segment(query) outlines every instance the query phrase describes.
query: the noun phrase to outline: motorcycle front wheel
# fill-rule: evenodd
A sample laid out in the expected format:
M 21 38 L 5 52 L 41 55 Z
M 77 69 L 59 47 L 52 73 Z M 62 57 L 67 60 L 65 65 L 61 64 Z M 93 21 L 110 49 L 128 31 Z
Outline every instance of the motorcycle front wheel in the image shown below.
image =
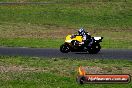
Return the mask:
M 64 44 L 63 43 L 60 47 L 60 51 L 63 53 L 67 53 L 70 52 L 70 49 L 68 45 Z

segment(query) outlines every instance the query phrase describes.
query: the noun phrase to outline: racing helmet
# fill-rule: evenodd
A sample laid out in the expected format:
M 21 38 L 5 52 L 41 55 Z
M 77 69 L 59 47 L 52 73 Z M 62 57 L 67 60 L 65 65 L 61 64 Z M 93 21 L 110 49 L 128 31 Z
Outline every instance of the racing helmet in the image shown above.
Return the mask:
M 79 36 L 80 35 L 83 35 L 85 32 L 83 28 L 80 28 L 78 31 Z

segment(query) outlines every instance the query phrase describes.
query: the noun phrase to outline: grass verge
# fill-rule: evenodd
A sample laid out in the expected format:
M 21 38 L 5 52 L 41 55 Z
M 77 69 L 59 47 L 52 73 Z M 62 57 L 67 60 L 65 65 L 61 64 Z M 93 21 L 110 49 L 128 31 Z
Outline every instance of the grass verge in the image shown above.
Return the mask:
M 62 43 L 63 45 L 64 41 L 63 39 L 39 39 L 33 38 L 35 39 L 31 38 L 15 38 L 11 39 L 4 38 L 0 39 L 0 46 L 7 47 L 22 47 L 37 48 L 59 48 Z M 132 41 L 115 40 L 108 39 L 104 39 L 102 43 L 101 44 L 102 48 L 118 48 L 131 49 L 132 47 Z
M 131 74 L 132 76 L 132 61 L 130 60 L 117 60 L 91 59 L 85 60 L 70 58 L 47 58 L 29 57 L 21 57 L 17 56 L 13 57 L 5 56 L 0 56 L 0 87 L 3 88 L 8 88 L 6 87 L 15 88 L 22 88 L 20 87 L 27 88 L 33 88 L 37 87 L 42 88 L 67 88 L 71 87 L 78 88 L 89 88 L 87 87 L 94 88 L 96 87 L 101 88 L 125 88 L 131 88 L 132 86 L 132 82 L 128 84 L 96 84 L 78 85 L 75 80 L 75 79 L 77 75 L 77 70 L 79 66 L 87 66 L 90 68 L 89 73 L 94 71 L 94 73 L 98 73 L 115 74 Z
M 1 5 L 0 8 L 0 40 L 0 45 L 3 46 L 24 47 L 29 47 L 58 48 L 63 42 L 66 35 L 69 34 L 76 32 L 75 28 L 76 29 L 79 29 L 80 27 L 84 27 L 89 30 L 87 30 L 87 31 L 96 36 L 103 36 L 104 38 L 102 45 L 103 48 L 132 48 L 132 34 L 131 36 L 132 30 L 132 15 L 131 17 L 132 11 L 131 11 L 132 6 L 130 0 L 104 0 L 106 1 L 98 0 L 84 0 L 78 1 L 74 0 L 70 1 L 64 0 L 51 0 L 54 2 L 58 1 L 61 4 L 57 4 L 29 5 L 31 4 L 23 5 Z M 24 0 L 21 2 L 30 2 L 35 1 L 35 0 Z M 4 1 L 14 1 L 19 2 L 22 0 L 1 0 Z M 36 0 L 38 1 L 43 1 L 41 0 Z M 43 0 L 46 1 L 50 1 L 48 0 Z

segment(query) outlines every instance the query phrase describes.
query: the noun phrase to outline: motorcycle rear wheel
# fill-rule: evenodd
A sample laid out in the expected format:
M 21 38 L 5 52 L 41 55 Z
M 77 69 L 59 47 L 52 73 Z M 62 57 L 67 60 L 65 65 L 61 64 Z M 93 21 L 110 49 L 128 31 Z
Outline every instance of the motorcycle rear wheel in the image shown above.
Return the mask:
M 96 54 L 100 51 L 101 47 L 100 44 L 94 44 L 89 48 L 91 49 L 88 49 L 89 54 Z

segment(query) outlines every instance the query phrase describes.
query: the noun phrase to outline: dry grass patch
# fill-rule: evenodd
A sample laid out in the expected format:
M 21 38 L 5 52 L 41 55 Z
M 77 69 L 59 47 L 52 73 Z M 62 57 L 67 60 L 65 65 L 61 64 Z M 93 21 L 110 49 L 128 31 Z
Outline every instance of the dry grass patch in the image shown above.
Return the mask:
M 15 24 L 11 23 L 11 24 L 6 23 L 3 25 L 4 24 L 0 25 L 0 38 L 46 38 L 44 39 L 49 38 L 62 38 L 66 35 L 72 33 L 76 32 L 74 30 L 74 29 L 62 27 L 51 26 L 45 25 L 47 26 L 42 26 L 27 24 L 19 24 L 13 23 Z
M 17 66 L 13 65 L 11 66 L 0 66 L 0 73 L 14 72 L 22 72 L 20 73 L 29 72 L 46 72 L 48 70 L 46 68 L 34 67 L 21 66 Z
M 64 39 L 66 35 L 71 34 L 77 33 L 77 32 L 79 28 L 74 28 L 60 27 L 49 25 L 32 25 L 29 23 L 30 24 L 9 23 L 5 23 L 0 25 L 0 38 L 46 38 L 44 39 L 49 38 L 59 38 Z M 118 40 L 118 39 L 121 40 L 119 39 L 126 40 L 130 40 L 132 39 L 132 35 L 131 34 L 132 30 L 131 28 L 127 29 L 116 29 L 118 28 L 104 29 L 105 28 L 100 29 L 94 28 L 96 29 L 90 28 L 85 28 L 87 32 L 88 31 L 92 36 L 102 36 L 106 38 Z

